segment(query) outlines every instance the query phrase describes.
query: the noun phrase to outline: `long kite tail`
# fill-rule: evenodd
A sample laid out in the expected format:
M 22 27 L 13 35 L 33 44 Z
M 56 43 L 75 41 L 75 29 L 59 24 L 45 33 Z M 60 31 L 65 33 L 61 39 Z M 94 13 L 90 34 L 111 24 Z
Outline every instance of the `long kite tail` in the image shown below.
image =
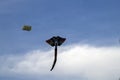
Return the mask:
M 50 71 L 52 71 L 56 63 L 57 59 L 57 46 L 56 44 L 55 49 L 54 60 L 52 67 Z

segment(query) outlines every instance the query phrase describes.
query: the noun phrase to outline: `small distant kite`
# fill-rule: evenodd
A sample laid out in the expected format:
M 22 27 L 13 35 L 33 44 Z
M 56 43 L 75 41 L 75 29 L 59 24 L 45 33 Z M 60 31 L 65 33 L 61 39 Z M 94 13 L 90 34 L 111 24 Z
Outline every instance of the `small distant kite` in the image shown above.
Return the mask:
M 47 43 L 53 47 L 55 46 L 55 48 L 54 61 L 52 67 L 50 71 L 52 71 L 56 63 L 57 59 L 57 46 L 63 45 L 62 44 L 66 39 L 67 38 L 63 38 L 58 36 L 53 36 L 53 37 L 45 41 L 47 42 Z
M 32 27 L 33 26 L 28 25 L 24 25 L 22 28 L 22 30 L 29 31 L 31 31 Z

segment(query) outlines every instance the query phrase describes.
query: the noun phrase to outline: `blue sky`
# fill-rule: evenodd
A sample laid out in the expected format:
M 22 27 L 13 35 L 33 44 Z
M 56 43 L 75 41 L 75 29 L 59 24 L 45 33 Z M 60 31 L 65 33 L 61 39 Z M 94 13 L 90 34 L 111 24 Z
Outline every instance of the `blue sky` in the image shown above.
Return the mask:
M 119 50 L 120 29 L 120 9 L 119 11 L 120 5 L 119 6 L 120 1 L 118 0 L 1 0 L 0 3 L 0 53 L 1 61 L 0 63 L 3 63 L 2 60 L 4 61 L 5 59 L 5 63 L 1 66 L 9 66 L 10 63 L 13 63 L 12 67 L 13 67 L 20 63 L 23 58 L 29 54 L 34 51 L 34 52 L 38 51 L 41 55 L 44 53 L 51 54 L 48 52 L 54 49 L 49 46 L 49 45 L 45 43 L 45 40 L 50 38 L 53 36 L 59 36 L 67 38 L 66 42 L 62 45 L 66 47 L 68 47 L 75 44 L 77 46 L 81 47 L 81 45 L 89 45 L 89 48 L 93 47 L 95 48 L 100 47 L 104 47 L 108 49 L 110 49 L 107 47 L 117 47 Z M 10 76 L 12 80 L 21 80 L 19 75 L 12 75 L 7 74 L 5 75 L 1 73 L 0 78 L 0 80 L 8 80 Z M 83 76 L 79 77 L 79 76 L 70 79 L 70 78 L 66 77 L 69 76 L 71 75 L 67 75 L 64 79 L 64 76 L 62 80 L 68 80 L 66 79 L 73 80 L 95 80 L 92 78 L 85 77 Z M 26 24 L 32 26 L 32 30 L 30 32 L 24 31 L 22 30 L 22 26 Z M 49 79 L 54 80 L 55 75 L 50 76 L 50 74 L 45 74 L 47 75 L 41 74 L 42 78 L 42 79 L 47 80 Z M 6 72 L 0 67 L 1 71 L 2 69 L 4 74 Z M 46 75 L 51 79 L 45 78 Z M 13 59 L 9 61 L 9 57 Z M 72 75 L 79 75 L 76 73 Z M 113 54 L 116 49 L 114 50 L 113 48 Z M 66 49 L 63 49 L 63 53 Z M 31 80 L 35 78 L 33 76 Z M 118 50 L 117 50 L 118 53 L 120 51 Z M 59 79 L 57 76 L 57 80 Z M 100 50 L 102 53 L 101 49 Z M 18 61 L 13 61 L 16 60 Z M 24 68 L 19 68 L 22 69 Z M 22 79 L 23 80 L 26 78 Z M 20 59 L 19 58 L 20 55 Z

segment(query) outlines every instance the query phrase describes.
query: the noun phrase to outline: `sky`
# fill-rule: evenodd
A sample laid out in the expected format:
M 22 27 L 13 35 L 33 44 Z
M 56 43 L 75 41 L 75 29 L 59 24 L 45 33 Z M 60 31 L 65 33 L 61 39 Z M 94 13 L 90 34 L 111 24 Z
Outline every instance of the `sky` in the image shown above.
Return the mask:
M 120 37 L 120 9 L 119 0 L 0 0 L 0 80 L 119 80 L 120 76 Z M 58 58 L 57 63 L 53 71 L 49 71 L 52 65 L 54 52 L 54 47 L 52 47 L 45 42 L 46 40 L 51 38 L 53 36 L 60 36 L 67 39 L 58 49 Z M 28 25 L 32 26 L 32 31 L 23 31 L 22 28 L 24 25 Z

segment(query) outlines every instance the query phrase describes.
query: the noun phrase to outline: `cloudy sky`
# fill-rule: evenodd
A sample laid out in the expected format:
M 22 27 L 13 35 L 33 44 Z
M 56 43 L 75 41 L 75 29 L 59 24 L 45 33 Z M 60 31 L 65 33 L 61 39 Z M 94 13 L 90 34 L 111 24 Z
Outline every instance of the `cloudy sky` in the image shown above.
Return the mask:
M 120 21 L 120 0 L 0 0 L 0 80 L 119 80 L 120 76 Z M 59 36 L 63 37 L 67 39 L 63 45 L 59 47 L 58 52 L 58 58 L 57 63 L 53 71 L 50 71 L 53 62 L 54 48 L 48 45 L 45 41 L 53 36 Z M 32 25 L 32 30 L 28 32 L 29 31 L 23 31 L 22 28 L 23 25 Z

